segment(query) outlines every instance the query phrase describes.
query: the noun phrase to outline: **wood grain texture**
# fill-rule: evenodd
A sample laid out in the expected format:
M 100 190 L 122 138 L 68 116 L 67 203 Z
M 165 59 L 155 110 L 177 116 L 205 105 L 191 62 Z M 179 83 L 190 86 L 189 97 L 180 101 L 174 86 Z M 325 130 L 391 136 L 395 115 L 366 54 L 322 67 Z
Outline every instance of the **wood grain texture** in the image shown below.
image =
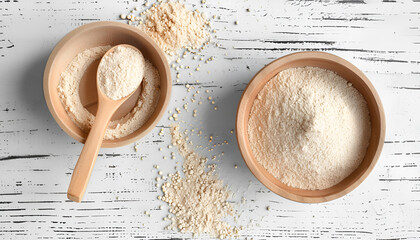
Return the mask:
M 174 82 L 169 111 L 189 101 L 189 111 L 179 115 L 181 128 L 203 130 L 203 137 L 191 136 L 198 150 L 208 157 L 217 156 L 218 172 L 235 194 L 232 200 L 239 214 L 238 224 L 245 226 L 240 238 L 269 239 L 279 238 L 360 239 L 420 239 L 420 133 L 419 129 L 420 71 L 420 1 L 391 0 L 279 1 L 226 1 L 208 0 L 204 5 L 195 0 L 187 3 L 188 7 L 202 9 L 209 16 L 216 31 L 213 43 L 203 53 L 203 58 L 215 56 L 215 60 L 207 64 L 201 62 L 201 71 L 180 70 L 180 83 Z M 154 180 L 157 175 L 153 165 L 158 164 L 165 173 L 173 172 L 181 156 L 176 155 L 176 160 L 169 160 L 172 149 L 166 148 L 170 142 L 168 113 L 148 136 L 139 141 L 138 152 L 134 152 L 133 145 L 120 148 L 101 150 L 84 201 L 79 205 L 66 199 L 66 190 L 75 164 L 82 146 L 63 132 L 54 121 L 47 109 L 42 95 L 42 74 L 49 54 L 56 43 L 69 31 L 85 23 L 101 20 L 118 20 L 119 13 L 127 13 L 135 7 L 144 8 L 141 1 L 57 1 L 1 0 L 0 40 L 0 239 L 149 239 L 182 238 L 191 236 L 162 230 L 167 224 L 162 219 L 167 213 L 167 206 L 155 198 L 161 193 Z M 270 192 L 255 179 L 244 164 L 230 130 L 234 128 L 236 109 L 241 94 L 247 83 L 258 70 L 271 61 L 286 54 L 304 50 L 315 50 L 333 53 L 353 63 L 367 75 L 377 90 L 383 102 L 387 121 L 387 135 L 383 151 L 376 167 L 368 178 L 355 190 L 343 198 L 324 204 L 300 204 L 286 200 Z M 189 83 L 201 92 L 194 103 L 190 101 L 194 92 L 187 92 L 184 83 Z M 194 69 L 199 64 L 189 54 L 181 63 Z M 221 143 L 215 148 L 207 141 L 210 134 L 215 137 L 212 143 Z M 215 100 L 218 111 L 206 99 L 211 95 Z M 198 109 L 197 118 L 192 118 L 192 109 Z M 158 135 L 160 129 L 164 129 L 164 135 Z M 144 214 L 146 210 L 151 213 L 151 217 Z M 204 104 L 197 105 L 200 98 Z

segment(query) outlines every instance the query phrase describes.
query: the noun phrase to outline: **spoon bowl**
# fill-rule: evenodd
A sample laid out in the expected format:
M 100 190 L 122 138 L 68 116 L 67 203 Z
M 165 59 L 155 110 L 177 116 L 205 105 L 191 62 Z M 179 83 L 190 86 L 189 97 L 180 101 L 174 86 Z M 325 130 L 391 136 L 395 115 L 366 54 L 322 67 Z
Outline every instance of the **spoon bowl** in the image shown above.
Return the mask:
M 96 114 L 98 107 L 97 80 L 95 81 L 97 74 L 97 70 L 99 63 L 101 59 L 99 58 L 90 64 L 86 69 L 81 79 L 79 86 L 79 94 L 81 103 L 92 115 Z M 122 118 L 132 111 L 137 104 L 140 96 L 142 92 L 144 83 L 142 82 L 135 92 L 116 110 L 111 119 L 111 121 L 118 120 Z M 101 146 L 104 147 L 104 142 Z

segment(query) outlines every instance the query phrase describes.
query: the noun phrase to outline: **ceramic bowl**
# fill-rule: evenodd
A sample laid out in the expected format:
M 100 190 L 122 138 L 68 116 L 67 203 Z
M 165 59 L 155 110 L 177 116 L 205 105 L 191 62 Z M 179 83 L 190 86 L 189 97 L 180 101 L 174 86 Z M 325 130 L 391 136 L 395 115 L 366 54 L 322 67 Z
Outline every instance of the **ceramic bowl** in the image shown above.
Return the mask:
M 83 143 L 87 136 L 70 118 L 67 114 L 59 98 L 57 88 L 61 74 L 76 55 L 86 49 L 98 46 L 125 44 L 129 44 L 137 48 L 141 51 L 145 58 L 152 62 L 157 69 L 160 75 L 160 86 L 161 94 L 156 108 L 154 112 L 144 125 L 129 135 L 121 138 L 103 141 L 102 147 L 117 147 L 129 144 L 143 137 L 154 128 L 163 115 L 169 102 L 171 90 L 171 78 L 169 66 L 165 55 L 151 38 L 136 28 L 127 24 L 112 22 L 96 22 L 81 26 L 67 34 L 64 38 L 60 40 L 53 50 L 49 57 L 44 73 L 43 85 L 46 102 L 52 115 L 61 128 L 69 135 L 79 142 Z M 96 72 L 97 64 L 92 63 L 89 67 L 91 74 L 85 74 L 86 82 L 82 80 L 79 93 L 84 106 L 89 109 L 97 103 L 96 80 Z M 123 116 L 133 108 L 138 98 L 138 94 L 134 93 L 132 97 L 123 104 L 113 118 L 118 118 Z M 87 106 L 83 102 L 90 102 Z
M 260 70 L 252 79 L 249 83 L 243 94 L 238 107 L 236 123 L 236 127 L 237 139 L 240 151 L 247 166 L 259 181 L 272 191 L 281 196 L 294 201 L 306 203 L 316 203 L 329 201 L 343 196 L 351 191 L 361 184 L 372 170 L 378 160 L 383 146 L 385 135 L 385 117 L 381 101 L 374 87 L 365 75 L 357 68 L 347 61 L 337 56 L 323 52 L 299 52 L 282 57 L 272 62 Z M 255 158 L 249 143 L 248 132 L 248 119 L 253 102 L 259 92 L 268 81 L 279 72 L 288 68 L 298 67 L 309 66 L 318 67 L 331 70 L 335 72 L 351 83 L 364 97 L 367 102 L 371 119 L 371 137 L 369 146 L 362 162 L 357 169 L 346 178 L 334 186 L 323 190 L 306 190 L 290 187 L 284 184 L 271 175 Z

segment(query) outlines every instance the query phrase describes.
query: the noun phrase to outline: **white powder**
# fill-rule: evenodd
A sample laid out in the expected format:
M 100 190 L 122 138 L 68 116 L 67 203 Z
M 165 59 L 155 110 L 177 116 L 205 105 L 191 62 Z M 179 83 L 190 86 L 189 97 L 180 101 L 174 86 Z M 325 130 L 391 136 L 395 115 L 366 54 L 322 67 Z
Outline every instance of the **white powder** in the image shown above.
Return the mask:
M 333 72 L 325 69 L 313 67 L 303 67 L 301 68 L 291 68 L 280 72 L 267 83 L 259 93 L 252 106 L 249 118 L 248 129 L 250 145 L 254 155 L 260 164 L 272 175 L 287 185 L 298 188 L 311 190 L 328 188 L 338 183 L 349 175 L 356 169 L 363 159 L 368 146 L 371 132 L 369 114 L 367 104 L 362 95 L 344 79 Z
M 89 132 L 95 118 L 81 103 L 79 93 L 79 86 L 84 73 L 89 66 L 96 60 L 101 58 L 112 46 L 100 46 L 85 50 L 77 55 L 69 64 L 65 70 L 61 73 L 58 87 L 57 88 L 61 101 L 68 115 L 77 126 L 85 132 Z M 124 137 L 132 133 L 141 127 L 150 117 L 153 113 L 160 98 L 160 77 L 156 68 L 146 58 L 145 65 L 144 78 L 142 82 L 142 90 L 137 103 L 130 113 L 119 119 L 110 122 L 105 134 L 104 139 L 112 139 Z
M 119 100 L 129 95 L 137 89 L 143 79 L 144 74 L 145 62 L 144 58 L 141 52 L 133 48 L 121 46 L 117 46 L 112 52 L 103 57 L 98 67 L 98 83 L 102 92 L 107 96 L 114 100 Z
M 178 2 L 165 2 L 152 7 L 141 14 L 144 18 L 137 27 L 147 33 L 158 45 L 165 53 L 171 56 L 177 53 L 178 49 L 190 47 L 194 49 L 198 48 L 210 40 L 210 34 L 206 27 L 209 23 L 204 16 L 197 10 L 193 12 L 189 10 L 182 4 Z
M 188 146 L 187 142 L 179 131 L 179 125 L 174 125 L 171 129 L 172 143 L 176 145 L 181 155 L 184 159 L 183 167 L 184 177 L 182 177 L 180 172 L 170 175 L 169 180 L 161 186 L 164 193 L 162 200 L 168 203 L 170 207 L 170 212 L 176 216 L 170 217 L 173 223 L 166 228 L 170 229 L 177 230 L 181 232 L 189 232 L 195 234 L 207 233 L 222 238 L 226 238 L 238 234 L 239 228 L 233 227 L 222 219 L 225 217 L 234 215 L 234 211 L 228 200 L 231 195 L 230 191 L 223 185 L 223 181 L 219 179 L 215 173 L 216 164 L 206 165 L 208 158 L 201 156 Z

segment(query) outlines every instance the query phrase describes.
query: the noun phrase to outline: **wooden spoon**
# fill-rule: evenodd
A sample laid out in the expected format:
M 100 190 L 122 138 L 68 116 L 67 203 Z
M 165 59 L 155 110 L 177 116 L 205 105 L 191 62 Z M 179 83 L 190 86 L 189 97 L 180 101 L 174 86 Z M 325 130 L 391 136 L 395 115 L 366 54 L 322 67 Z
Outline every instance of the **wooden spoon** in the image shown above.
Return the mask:
M 110 98 L 100 90 L 98 72 L 97 70 L 97 80 L 98 106 L 94 123 L 90 131 L 73 172 L 71 180 L 67 193 L 68 200 L 69 199 L 76 202 L 81 202 L 82 199 L 89 181 L 90 176 L 94 166 L 103 138 L 109 122 L 114 113 L 135 91 L 135 90 L 128 95 L 118 100 L 114 100 Z M 115 51 L 115 47 L 121 46 L 134 49 L 139 52 L 138 49 L 130 45 L 124 44 L 117 45 L 108 50 L 104 55 L 101 61 L 103 61 L 104 57 Z

